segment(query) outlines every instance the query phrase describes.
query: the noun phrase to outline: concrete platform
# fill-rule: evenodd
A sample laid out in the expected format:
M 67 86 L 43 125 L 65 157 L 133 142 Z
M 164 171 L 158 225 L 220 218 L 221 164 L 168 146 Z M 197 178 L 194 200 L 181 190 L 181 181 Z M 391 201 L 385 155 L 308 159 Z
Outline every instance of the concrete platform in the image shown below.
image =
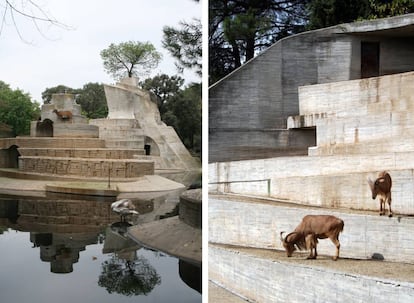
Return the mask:
M 414 265 L 410 264 L 386 262 L 382 261 L 366 261 L 347 259 L 340 259 L 336 262 L 325 256 L 319 256 L 317 260 L 306 260 L 306 255 L 300 254 L 294 254 L 292 258 L 287 258 L 284 252 L 274 250 L 258 249 L 225 245 L 211 244 L 209 246 L 209 278 L 214 282 L 233 292 L 254 302 L 288 302 L 292 303 L 315 302 L 370 302 L 374 303 L 387 302 L 411 302 L 414 297 Z
M 266 249 L 283 249 L 280 239 L 280 232 L 284 231 L 288 232 L 293 230 L 301 221 L 304 216 L 310 214 L 327 214 L 336 216 L 342 219 L 345 224 L 344 229 L 339 238 L 341 244 L 340 257 L 371 260 L 381 258 L 386 261 L 401 262 L 414 264 L 414 217 L 408 216 L 396 216 L 392 218 L 381 216 L 374 212 L 304 206 L 297 204 L 286 203 L 268 199 L 256 199 L 248 197 L 223 195 L 210 195 L 208 203 L 209 233 L 209 241 L 219 243 Z M 320 240 L 318 246 L 318 252 L 332 256 L 335 252 L 335 247 L 330 240 Z
M 42 180 L 19 179 L 4 177 L 0 177 L 0 194 L 45 197 L 48 193 L 58 193 L 82 195 L 92 195 L 115 196 L 124 198 L 127 197 L 152 198 L 159 196 L 169 191 L 183 189 L 186 187 L 182 184 L 157 175 L 150 175 L 141 177 L 129 182 L 112 182 L 110 188 L 108 188 L 108 181 L 94 182 L 90 180 L 69 180 L 65 182 L 60 181 Z

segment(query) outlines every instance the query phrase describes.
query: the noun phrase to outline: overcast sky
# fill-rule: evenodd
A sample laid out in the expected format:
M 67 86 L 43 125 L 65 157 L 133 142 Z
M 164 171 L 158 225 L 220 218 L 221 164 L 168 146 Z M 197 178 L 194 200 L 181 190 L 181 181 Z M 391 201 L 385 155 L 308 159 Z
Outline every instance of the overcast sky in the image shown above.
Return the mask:
M 191 0 L 79 0 L 35 0 L 42 8 L 57 20 L 69 26 L 70 30 L 38 23 L 42 26 L 40 35 L 32 21 L 14 15 L 21 37 L 30 43 L 23 42 L 14 28 L 13 21 L 8 14 L 0 36 L 0 80 L 8 84 L 14 89 L 18 88 L 31 95 L 34 100 L 41 102 L 41 93 L 47 88 L 62 84 L 74 88 L 80 88 L 85 84 L 90 82 L 109 83 L 115 82 L 104 70 L 100 52 L 112 43 L 118 43 L 129 41 L 151 42 L 164 57 L 151 76 L 162 73 L 173 75 L 177 74 L 177 70 L 174 64 L 175 61 L 162 46 L 163 26 L 179 27 L 179 21 L 190 21 L 194 18 L 201 18 L 202 8 L 202 1 L 198 2 Z M 193 72 L 185 72 L 182 76 L 188 84 L 193 81 L 200 82 L 200 78 Z M 4 0 L 0 0 L 0 14 L 4 13 Z M 13 1 L 18 5 L 26 1 Z

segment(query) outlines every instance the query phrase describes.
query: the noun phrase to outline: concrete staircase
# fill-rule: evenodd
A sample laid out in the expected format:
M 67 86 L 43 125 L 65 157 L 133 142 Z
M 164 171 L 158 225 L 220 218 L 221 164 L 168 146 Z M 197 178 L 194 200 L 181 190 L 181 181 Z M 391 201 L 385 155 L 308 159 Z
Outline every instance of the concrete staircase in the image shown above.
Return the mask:
M 411 217 L 399 216 L 391 218 L 379 216 L 372 212 L 310 207 L 272 200 L 230 195 L 215 195 L 211 194 L 209 198 L 209 280 L 253 302 L 411 302 L 414 295 L 414 237 L 412 233 L 414 221 Z M 330 260 L 336 249 L 330 240 L 319 240 L 317 260 L 306 260 L 307 254 L 295 252 L 292 258 L 287 258 L 280 241 L 280 231 L 292 231 L 306 214 L 330 214 L 342 218 L 346 224 L 340 236 L 341 247 L 340 258 L 337 262 Z
M 209 277 L 216 283 L 254 302 L 412 302 L 414 298 L 414 171 L 414 85 L 414 72 L 379 77 L 299 87 L 300 114 L 289 118 L 287 124 L 290 129 L 316 129 L 316 146 L 309 147 L 307 156 L 287 156 L 277 158 L 209 164 L 209 191 L 227 194 L 223 196 L 209 195 Z M 345 228 L 340 237 L 341 245 L 340 259 L 337 263 L 327 259 L 326 255 L 333 256 L 335 249 L 329 240 L 319 240 L 318 251 L 322 256 L 316 260 L 305 260 L 306 255 L 297 254 L 289 260 L 283 252 L 279 235 L 281 231 L 292 231 L 306 214 L 332 214 L 344 220 Z M 375 179 L 378 172 L 387 170 L 393 178 L 392 194 L 394 218 L 378 216 L 379 202 L 372 200 L 367 178 Z

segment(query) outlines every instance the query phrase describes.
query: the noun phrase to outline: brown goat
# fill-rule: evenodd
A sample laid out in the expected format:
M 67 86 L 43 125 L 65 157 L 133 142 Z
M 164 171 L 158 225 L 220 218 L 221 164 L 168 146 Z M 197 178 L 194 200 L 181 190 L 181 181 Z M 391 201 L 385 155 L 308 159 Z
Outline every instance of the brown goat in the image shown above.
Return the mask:
M 72 112 L 70 111 L 58 111 L 56 108 L 55 110 L 54 108 L 53 113 L 57 113 L 56 114 L 60 119 L 65 120 L 71 120 L 72 118 Z
M 307 259 L 316 259 L 317 255 L 317 251 L 316 247 L 319 239 L 324 239 L 329 238 L 336 245 L 336 254 L 333 258 L 333 260 L 337 260 L 339 256 L 340 243 L 338 238 L 344 227 L 344 221 L 334 216 L 328 215 L 308 215 L 303 218 L 301 223 L 296 227 L 294 231 L 290 233 L 283 239 L 283 232 L 280 233 L 281 240 L 288 257 L 291 257 L 293 252 L 296 250 L 296 246 L 300 250 L 310 250 L 310 254 Z
M 380 206 L 380 216 L 385 215 L 385 204 L 387 201 L 389 208 L 389 217 L 392 217 L 393 213 L 392 214 L 391 203 L 392 202 L 391 195 L 392 179 L 388 172 L 384 171 L 379 173 L 378 177 L 375 182 L 370 179 L 368 181 L 372 194 L 372 199 L 376 199 L 377 195 L 379 196 Z

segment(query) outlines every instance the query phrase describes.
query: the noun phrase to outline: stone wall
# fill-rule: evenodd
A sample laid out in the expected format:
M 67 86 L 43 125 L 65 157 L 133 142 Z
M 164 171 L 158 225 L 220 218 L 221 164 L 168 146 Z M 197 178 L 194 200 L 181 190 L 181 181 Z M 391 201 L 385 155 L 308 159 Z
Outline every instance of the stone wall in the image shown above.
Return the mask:
M 140 155 L 144 155 L 144 150 L 128 149 L 120 149 L 98 148 L 82 148 L 77 149 L 63 148 L 57 148 L 53 149 L 45 148 L 19 148 L 18 151 L 23 156 L 31 156 L 54 157 L 61 157 L 84 158 L 113 159 L 132 159 L 136 156 Z M 141 159 L 145 161 L 145 157 Z
M 154 161 L 135 160 L 98 159 L 66 158 L 61 158 L 57 157 L 53 158 L 35 157 L 28 157 L 22 156 L 19 160 L 20 162 L 19 167 L 22 172 L 34 172 L 59 175 L 74 175 L 84 177 L 108 178 L 110 168 L 110 174 L 112 178 L 131 178 L 154 174 Z

